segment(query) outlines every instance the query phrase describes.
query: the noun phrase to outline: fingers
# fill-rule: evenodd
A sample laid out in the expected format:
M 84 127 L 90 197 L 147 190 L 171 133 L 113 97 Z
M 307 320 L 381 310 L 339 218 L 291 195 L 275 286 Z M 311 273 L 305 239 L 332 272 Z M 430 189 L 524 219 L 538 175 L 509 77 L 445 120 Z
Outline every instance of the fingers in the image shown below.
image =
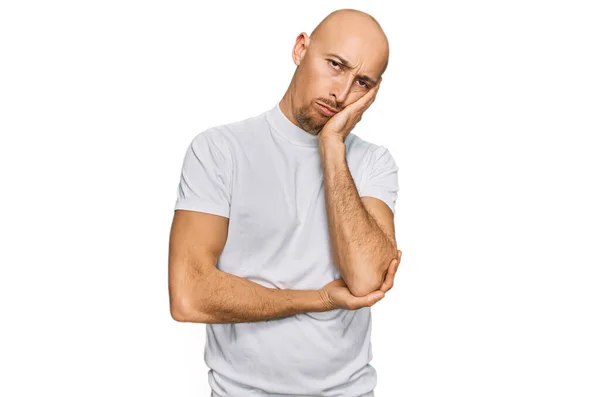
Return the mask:
M 342 306 L 349 310 L 355 310 L 359 309 L 363 307 L 368 307 L 372 306 L 384 298 L 386 291 L 390 289 L 393 284 L 393 279 L 397 269 L 398 265 L 398 260 L 394 258 L 391 268 L 387 273 L 386 282 L 391 286 L 388 288 L 381 288 L 370 293 L 365 296 L 361 297 L 357 297 L 351 294 L 349 290 L 347 292 L 345 302 Z
M 385 295 L 385 293 L 379 290 L 378 290 L 369 294 L 364 297 L 365 298 L 362 307 L 375 305 L 374 304 L 382 299 Z
M 364 307 L 368 307 L 373 305 L 385 297 L 385 293 L 381 290 L 377 290 L 370 293 L 365 296 L 357 297 L 348 292 L 344 298 L 344 302 L 340 307 L 344 308 L 348 310 L 356 310 Z
M 360 121 L 362 115 L 370 106 L 374 101 L 382 80 L 382 76 L 377 84 L 371 88 L 370 88 L 368 92 L 350 106 L 355 105 L 352 110 L 357 113 L 358 116 L 357 121 Z
M 390 265 L 386 273 L 386 275 L 384 281 L 381 286 L 380 291 L 384 292 L 384 293 L 388 291 L 393 287 L 395 275 L 398 268 L 399 262 L 395 257 Z
M 381 83 L 381 78 L 380 80 L 375 87 L 374 86 L 368 94 L 370 93 L 371 94 L 365 106 L 364 105 L 364 110 L 365 110 L 374 102 Z
M 363 112 L 372 104 L 375 99 L 377 93 L 381 84 L 382 78 L 381 76 L 377 84 L 369 89 L 366 94 L 365 94 L 359 99 L 349 106 L 355 106 L 355 110 L 358 112 Z
M 380 290 L 384 292 L 384 293 L 388 291 L 393 287 L 395 276 L 397 272 L 400 263 L 401 257 L 401 251 L 397 249 L 398 256 L 392 260 L 388 268 L 384 281 L 381 286 Z
M 364 100 L 361 104 L 361 110 L 365 110 L 374 102 L 375 98 L 380 86 L 382 78 L 380 78 L 379 82 L 368 91 L 361 99 L 365 99 Z

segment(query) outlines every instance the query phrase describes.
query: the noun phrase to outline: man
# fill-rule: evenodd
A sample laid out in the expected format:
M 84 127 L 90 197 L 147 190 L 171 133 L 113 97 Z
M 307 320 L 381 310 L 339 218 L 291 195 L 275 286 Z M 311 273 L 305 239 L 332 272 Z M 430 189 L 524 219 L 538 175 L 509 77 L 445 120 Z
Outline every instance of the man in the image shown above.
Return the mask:
M 330 13 L 308 37 L 304 32 L 297 37 L 292 56 L 297 67 L 287 91 L 275 107 L 255 117 L 205 130 L 192 140 L 184 159 L 170 238 L 169 255 L 169 290 L 172 317 L 177 321 L 207 323 L 205 359 L 212 396 L 374 396 L 377 372 L 371 365 L 371 306 L 390 290 L 402 254 L 396 247 L 393 216 L 398 187 L 396 165 L 387 148 L 364 141 L 350 132 L 373 101 L 388 63 L 388 41 L 378 23 L 368 14 L 347 8 Z

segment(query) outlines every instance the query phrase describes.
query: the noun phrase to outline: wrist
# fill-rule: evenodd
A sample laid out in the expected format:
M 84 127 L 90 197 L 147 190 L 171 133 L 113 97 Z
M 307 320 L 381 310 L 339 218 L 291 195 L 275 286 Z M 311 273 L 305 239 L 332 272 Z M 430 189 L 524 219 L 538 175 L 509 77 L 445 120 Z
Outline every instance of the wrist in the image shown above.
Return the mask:
M 340 151 L 345 153 L 346 146 L 344 141 L 337 137 L 325 136 L 319 136 L 318 141 L 319 139 L 319 146 L 322 151 Z
M 335 305 L 325 289 L 323 288 L 322 288 L 318 290 L 321 302 L 321 310 L 319 311 L 327 311 L 332 310 L 336 308 Z

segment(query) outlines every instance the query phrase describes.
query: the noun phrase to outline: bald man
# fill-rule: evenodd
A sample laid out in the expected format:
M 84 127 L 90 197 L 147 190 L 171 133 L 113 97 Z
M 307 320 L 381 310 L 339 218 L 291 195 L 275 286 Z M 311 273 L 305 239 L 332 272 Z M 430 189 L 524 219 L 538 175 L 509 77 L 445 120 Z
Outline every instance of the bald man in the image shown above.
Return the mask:
M 206 324 L 205 360 L 212 397 L 373 396 L 378 376 L 371 362 L 371 306 L 391 290 L 401 254 L 395 242 L 394 217 L 398 187 L 396 164 L 386 147 L 369 143 L 351 132 L 375 98 L 388 62 L 388 41 L 380 26 L 369 14 L 346 8 L 329 14 L 314 30 L 309 38 L 304 32 L 297 37 L 292 54 L 297 69 L 283 98 L 272 108 L 255 117 L 207 129 L 192 139 L 183 161 L 169 243 L 169 288 L 171 315 L 176 321 Z

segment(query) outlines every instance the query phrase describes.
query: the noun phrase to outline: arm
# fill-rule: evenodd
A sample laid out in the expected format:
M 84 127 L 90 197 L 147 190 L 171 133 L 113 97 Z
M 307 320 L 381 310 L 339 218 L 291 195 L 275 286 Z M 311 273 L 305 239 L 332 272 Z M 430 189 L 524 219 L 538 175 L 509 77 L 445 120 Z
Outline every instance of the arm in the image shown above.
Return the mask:
M 228 218 L 221 216 L 201 212 L 177 210 L 172 223 L 169 246 L 169 287 L 170 309 L 172 318 L 181 322 L 218 323 L 229 323 L 263 321 L 292 315 L 305 312 L 329 310 L 321 292 L 316 290 L 287 290 L 271 289 L 237 276 L 220 271 L 215 267 L 225 245 L 228 228 Z
M 329 233 L 334 260 L 343 278 L 354 296 L 363 296 L 381 287 L 390 261 L 397 256 L 397 251 L 393 228 L 393 213 L 383 202 L 374 198 L 365 198 L 364 203 L 359 196 L 347 164 L 345 154 L 346 145 L 340 139 L 320 139 L 320 149 L 324 178 L 326 205 Z

